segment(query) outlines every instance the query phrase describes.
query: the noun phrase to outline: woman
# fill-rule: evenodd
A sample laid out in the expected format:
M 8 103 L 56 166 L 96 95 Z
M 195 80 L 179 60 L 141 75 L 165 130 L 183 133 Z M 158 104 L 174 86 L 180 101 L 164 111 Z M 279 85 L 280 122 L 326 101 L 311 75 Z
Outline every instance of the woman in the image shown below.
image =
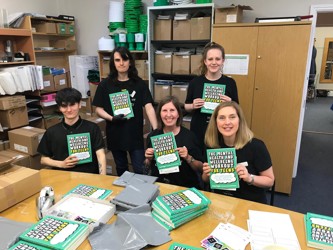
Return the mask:
M 145 165 L 151 169 L 151 175 L 159 177 L 159 182 L 163 182 L 188 187 L 193 187 L 200 188 L 200 175 L 202 172 L 202 155 L 195 135 L 187 129 L 181 126 L 182 118 L 181 106 L 177 98 L 172 96 L 170 96 L 163 99 L 159 104 L 157 111 L 158 129 L 149 133 L 147 140 L 147 149 L 145 153 Z M 150 137 L 170 132 L 171 132 L 174 134 L 178 152 L 181 159 L 181 164 L 179 167 L 179 172 L 167 174 L 159 174 L 154 157 L 154 150 L 152 147 Z
M 134 171 L 139 174 L 143 173 L 144 152 L 143 129 L 143 107 L 144 107 L 151 125 L 154 130 L 157 126 L 157 122 L 154 109 L 152 104 L 153 100 L 151 94 L 146 84 L 138 75 L 133 56 L 130 53 L 127 48 L 122 47 L 118 47 L 112 51 L 110 61 L 110 75 L 99 84 L 92 104 L 96 107 L 96 113 L 106 120 L 106 127 L 107 143 L 108 149 L 112 152 L 115 162 L 118 176 L 122 175 L 128 168 L 127 152 L 129 152 Z M 126 90 L 128 91 L 134 115 L 133 118 L 128 119 L 123 115 L 114 115 L 110 101 L 110 94 L 121 92 Z
M 221 85 L 225 85 L 225 95 L 221 95 L 221 102 L 230 101 L 234 101 L 238 103 L 238 95 L 236 83 L 233 79 L 222 74 L 222 70 L 225 58 L 225 52 L 223 47 L 217 43 L 211 42 L 206 45 L 203 52 L 203 56 L 201 62 L 201 75 L 193 79 L 189 84 L 187 96 L 185 102 L 185 110 L 189 112 L 193 111 L 192 120 L 191 119 L 190 130 L 196 134 L 200 144 L 204 147 L 204 138 L 206 129 L 211 116 L 211 114 L 201 113 L 200 109 L 203 107 L 204 103 L 203 97 L 204 85 L 206 83 Z
M 236 170 L 240 180 L 240 187 L 235 191 L 224 191 L 218 190 L 218 192 L 236 197 L 263 203 L 267 203 L 265 192 L 265 189 L 271 188 L 274 183 L 274 174 L 271 159 L 268 151 L 265 145 L 261 140 L 254 138 L 252 131 L 248 127 L 243 112 L 240 107 L 236 102 L 230 101 L 232 102 L 223 102 L 215 109 L 207 129 L 205 137 L 205 143 L 208 148 L 235 148 L 238 163 Z M 210 167 L 208 163 L 204 163 L 202 177 L 205 183 L 209 181 L 210 171 Z

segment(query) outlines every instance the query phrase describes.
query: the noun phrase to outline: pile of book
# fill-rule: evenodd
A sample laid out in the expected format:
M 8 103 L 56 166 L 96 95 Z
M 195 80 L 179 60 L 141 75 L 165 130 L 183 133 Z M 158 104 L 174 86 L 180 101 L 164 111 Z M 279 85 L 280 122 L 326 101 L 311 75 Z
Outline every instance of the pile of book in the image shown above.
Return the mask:
M 321 215 L 319 214 L 310 213 L 308 212 L 304 217 L 306 234 L 307 246 L 316 248 L 321 249 L 333 249 L 333 217 Z
M 205 195 L 195 188 L 188 188 L 188 189 L 175 192 L 161 196 L 157 197 L 155 201 L 153 202 L 152 207 L 153 208 L 152 215 L 156 221 L 166 228 L 170 231 L 186 223 L 203 214 L 208 208 L 211 202 Z

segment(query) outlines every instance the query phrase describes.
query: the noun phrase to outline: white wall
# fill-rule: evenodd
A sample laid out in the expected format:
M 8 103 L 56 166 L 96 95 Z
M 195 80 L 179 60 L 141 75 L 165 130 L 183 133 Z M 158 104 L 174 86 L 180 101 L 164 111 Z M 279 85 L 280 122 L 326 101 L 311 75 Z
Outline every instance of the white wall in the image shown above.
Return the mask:
M 57 17 L 59 12 L 58 9 L 58 1 L 54 0 L 1 0 L 1 4 L 0 7 L 6 9 L 8 14 L 19 12 L 38 13 L 50 15 L 57 15 Z

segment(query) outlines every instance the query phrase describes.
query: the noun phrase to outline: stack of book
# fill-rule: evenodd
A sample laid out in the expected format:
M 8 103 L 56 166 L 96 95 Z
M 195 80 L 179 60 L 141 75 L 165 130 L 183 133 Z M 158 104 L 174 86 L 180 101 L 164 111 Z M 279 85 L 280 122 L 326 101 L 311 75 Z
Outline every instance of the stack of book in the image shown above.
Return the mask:
M 153 208 L 152 215 L 156 221 L 166 228 L 170 231 L 203 214 L 207 210 L 209 205 L 211 202 L 205 195 L 195 188 L 191 188 L 175 192 L 165 195 L 157 197 L 155 201 L 153 202 L 152 207 Z
M 11 248 L 9 249 L 44 249 L 69 250 L 74 250 L 85 240 L 89 233 L 89 229 L 88 225 L 81 223 L 60 218 L 51 216 L 47 216 L 32 226 L 19 236 L 20 242 Z M 31 246 L 31 248 L 17 248 L 20 246 Z
M 304 217 L 306 234 L 307 246 L 316 248 L 321 249 L 333 249 L 333 217 L 317 214 L 311 213 L 307 213 Z
M 104 200 L 109 197 L 112 193 L 114 191 L 107 189 L 101 188 L 99 187 L 82 184 L 79 184 L 68 192 L 64 196 L 71 194 L 76 194 L 92 198 L 96 198 L 99 199 Z

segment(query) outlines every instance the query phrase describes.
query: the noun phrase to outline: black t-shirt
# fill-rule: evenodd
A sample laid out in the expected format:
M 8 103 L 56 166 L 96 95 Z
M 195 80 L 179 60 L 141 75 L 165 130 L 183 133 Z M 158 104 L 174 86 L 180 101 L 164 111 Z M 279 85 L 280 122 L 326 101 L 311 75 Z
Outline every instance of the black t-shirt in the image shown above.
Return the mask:
M 156 166 L 155 160 L 152 161 L 151 165 L 152 171 L 152 175 L 158 177 L 158 181 L 186 187 L 193 187 L 200 188 L 199 179 L 198 175 L 185 160 L 181 159 L 181 166 L 178 167 L 180 172 L 167 174 L 160 174 Z M 203 161 L 203 158 L 197 140 L 195 136 L 192 132 L 185 128 L 181 127 L 180 131 L 175 137 L 177 147 L 181 147 L 186 146 L 190 155 L 196 160 Z M 151 148 L 152 146 L 150 138 L 157 135 L 163 134 L 163 130 L 158 129 L 158 130 L 153 131 L 148 135 L 147 140 L 147 148 Z
M 67 135 L 85 133 L 90 133 L 91 148 L 92 154 L 92 162 L 88 163 L 79 164 L 72 168 L 65 169 L 53 167 L 55 169 L 67 171 L 71 171 L 91 173 L 99 173 L 99 168 L 96 153 L 97 150 L 104 148 L 104 143 L 102 135 L 100 129 L 97 124 L 80 118 L 74 125 L 70 126 L 63 122 L 57 124 L 47 129 L 42 138 L 40 144 L 39 142 L 38 151 L 41 155 L 48 157 L 52 159 L 61 161 L 65 159 L 69 156 L 67 139 Z
M 254 138 L 249 142 L 241 149 L 236 150 L 237 163 L 247 162 L 247 169 L 250 174 L 259 175 L 259 173 L 268 169 L 272 166 L 270 155 L 263 141 Z M 214 190 L 217 193 L 221 193 L 227 195 L 233 196 L 244 199 L 263 203 L 267 203 L 266 194 L 266 190 L 262 188 L 251 185 L 249 185 L 244 181 L 240 179 L 240 187 L 236 191 Z M 221 148 L 227 148 L 229 147 L 222 142 L 221 144 Z
M 193 79 L 189 84 L 187 95 L 185 102 L 186 104 L 193 103 L 193 100 L 197 98 L 202 98 L 204 86 L 204 83 L 216 84 L 225 85 L 226 87 L 225 91 L 225 95 L 229 96 L 232 100 L 238 103 L 239 102 L 238 97 L 238 93 L 236 83 L 232 78 L 222 75 L 220 79 L 213 81 L 209 80 L 204 76 L 199 76 Z M 192 118 L 190 126 L 190 130 L 194 132 L 198 139 L 200 144 L 203 146 L 204 144 L 204 138 L 207 126 L 211 116 L 210 114 L 202 113 L 201 114 L 200 109 L 195 109 L 193 112 Z
M 137 80 L 119 81 L 115 82 L 108 78 L 102 81 L 98 86 L 93 102 L 93 106 L 101 107 L 109 114 L 113 116 L 112 106 L 111 105 L 109 95 L 115 93 L 125 90 L 129 92 L 131 102 L 134 114 L 134 117 L 120 123 L 113 123 L 107 120 L 106 123 L 106 130 L 108 149 L 113 150 L 122 150 L 126 151 L 144 148 L 143 139 L 143 107 L 149 103 L 153 103 L 153 99 L 146 83 L 142 79 Z

